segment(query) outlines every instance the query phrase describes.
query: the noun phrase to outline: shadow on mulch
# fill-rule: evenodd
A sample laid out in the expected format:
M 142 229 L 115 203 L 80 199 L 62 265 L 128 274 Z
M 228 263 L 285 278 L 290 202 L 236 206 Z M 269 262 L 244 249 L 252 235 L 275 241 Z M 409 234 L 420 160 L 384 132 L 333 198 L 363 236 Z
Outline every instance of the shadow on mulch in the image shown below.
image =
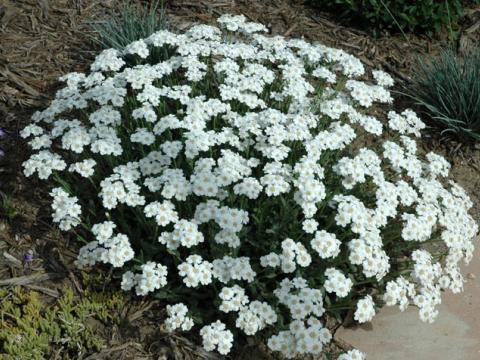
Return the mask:
M 6 153 L 0 164 L 0 192 L 11 200 L 17 213 L 13 218 L 0 215 L 0 286 L 17 284 L 22 282 L 47 296 L 53 297 L 64 287 L 82 288 L 73 264 L 78 244 L 51 224 L 48 189 L 36 181 L 23 177 L 20 164 L 28 157 L 28 149 L 18 133 L 28 122 L 33 111 L 46 105 L 58 86 L 57 77 L 73 71 L 84 71 L 98 50 L 91 39 L 94 34 L 89 24 L 113 12 L 118 0 L 0 0 L 0 127 L 6 130 L 8 137 L 0 141 L 0 146 Z M 306 6 L 299 0 L 189 0 L 167 0 L 167 13 L 174 27 L 183 30 L 196 23 L 214 23 L 216 18 L 224 13 L 243 14 L 250 19 L 267 25 L 272 34 L 279 34 L 288 37 L 303 37 L 308 40 L 321 42 L 328 46 L 341 48 L 358 57 L 370 68 L 382 68 L 393 75 L 400 85 L 407 83 L 418 56 L 436 54 L 448 42 L 444 39 L 431 39 L 425 36 L 397 35 L 375 38 L 362 31 L 341 26 L 329 19 L 328 15 Z M 110 347 L 104 351 L 86 358 L 145 359 L 193 359 L 212 358 L 185 338 L 175 336 L 167 337 L 158 330 L 163 315 L 162 304 L 154 301 L 132 299 L 128 311 L 133 314 L 121 328 L 99 335 L 105 337 Z M 475 214 L 479 214 L 480 195 L 476 189 L 480 188 L 480 152 L 470 149 L 460 152 L 449 142 L 443 145 L 433 136 L 423 146 L 447 154 L 453 149 L 455 154 L 448 157 L 454 162 L 452 173 L 476 199 Z M 463 22 L 464 26 L 456 42 L 457 49 L 464 50 L 480 39 L 480 6 L 469 10 Z M 253 343 L 237 358 L 244 359 L 271 359 L 266 350 Z M 27 270 L 22 263 L 29 250 L 34 250 L 34 260 Z M 114 287 L 106 277 L 104 287 Z M 403 108 L 410 104 L 403 99 L 401 103 Z

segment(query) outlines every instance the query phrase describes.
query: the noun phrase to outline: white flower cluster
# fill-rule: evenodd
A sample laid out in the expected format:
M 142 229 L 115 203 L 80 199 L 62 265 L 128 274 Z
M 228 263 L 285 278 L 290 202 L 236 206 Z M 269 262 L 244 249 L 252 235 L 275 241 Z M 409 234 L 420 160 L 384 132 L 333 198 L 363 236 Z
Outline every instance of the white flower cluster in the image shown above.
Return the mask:
M 220 259 L 215 259 L 213 262 L 213 268 L 214 276 L 222 283 L 226 284 L 232 280 L 244 280 L 248 282 L 253 282 L 255 278 L 256 274 L 252 268 L 250 264 L 250 259 L 247 257 L 240 257 L 234 258 L 229 256 L 225 256 Z
M 222 301 L 221 305 L 220 305 L 219 309 L 224 312 L 238 311 L 244 307 L 249 301 L 249 300 L 245 293 L 244 289 L 237 285 L 232 286 L 231 288 L 225 287 L 220 292 L 219 296 Z
M 168 317 L 165 321 L 165 324 L 167 331 L 173 331 L 177 329 L 181 329 L 183 331 L 187 331 L 191 329 L 194 325 L 193 319 L 187 316 L 188 310 L 187 305 L 186 307 L 183 303 L 179 303 L 174 305 L 167 305 L 166 309 L 167 311 Z
M 276 267 L 280 265 L 283 272 L 286 273 L 291 273 L 295 271 L 297 265 L 301 267 L 308 267 L 311 263 L 312 259 L 308 251 L 305 246 L 301 243 L 295 242 L 291 239 L 286 239 L 281 243 L 282 251 L 281 256 L 274 253 L 271 253 L 261 257 L 260 260 L 261 264 L 265 267 L 269 266 L 272 267 Z
M 76 264 L 84 268 L 102 262 L 124 270 L 121 287 L 142 296 L 163 288 L 159 293 L 185 297 L 185 301 L 167 308 L 166 326 L 169 330 L 194 328 L 185 303 L 196 313 L 217 303 L 216 319 L 211 314 L 200 331 L 205 349 L 228 354 L 234 339 L 229 327 L 234 325 L 250 336 L 271 325 L 274 335 L 267 341 L 270 348 L 291 357 L 302 354 L 319 354 L 332 336 L 319 321 L 338 298 L 359 298 L 357 291 L 373 287 L 375 291 L 362 292 L 354 318 L 359 322 L 370 321 L 375 313 L 375 299 L 380 296 L 388 306 L 399 305 L 403 311 L 410 303 L 419 307 L 422 321 L 434 321 L 442 290 L 461 291 L 464 283 L 458 264 L 471 259 L 478 226 L 469 213 L 472 203 L 461 187 L 448 179 L 450 164 L 435 153 L 419 154 L 416 142 L 425 126 L 413 111 L 389 112 L 385 120 L 376 117 L 369 107 L 377 103 L 391 104 L 393 79 L 381 70 L 368 74 L 360 60 L 344 51 L 296 39 L 265 35 L 267 29 L 240 16 L 224 15 L 217 20 L 222 28 L 198 24 L 181 35 L 162 30 L 121 50 L 107 49 L 96 57 L 89 74 L 72 73 L 61 78 L 66 84 L 47 108 L 32 115 L 32 123 L 20 132 L 35 152 L 23 165 L 25 173 L 60 184 L 52 191 L 54 219 L 64 231 L 81 224 L 91 241 L 81 249 Z M 441 260 L 424 250 L 425 241 L 442 241 L 445 253 Z M 199 294 L 209 299 L 194 309 L 185 294 Z M 341 360 L 363 359 L 362 353 L 352 351 L 340 356 Z M 397 274 L 399 257 L 406 255 L 405 270 Z M 276 328 L 277 318 L 282 318 L 283 332 Z
M 65 169 L 67 165 L 63 159 L 59 155 L 46 150 L 43 150 L 33 155 L 27 160 L 23 163 L 24 169 L 24 173 L 26 176 L 30 176 L 37 172 L 40 179 L 48 179 L 54 171 L 61 171 Z
M 212 281 L 213 269 L 213 265 L 209 262 L 203 260 L 201 256 L 197 255 L 190 255 L 186 260 L 178 266 L 179 274 L 183 279 L 183 281 L 187 287 L 196 287 L 200 285 L 209 285 Z
M 145 295 L 167 285 L 167 267 L 155 262 L 151 261 L 141 266 L 141 273 L 135 274 L 130 271 L 124 272 L 121 285 L 122 289 L 127 291 L 135 287 L 137 295 Z
M 83 177 L 87 178 L 93 175 L 95 171 L 94 168 L 96 164 L 95 160 L 91 159 L 86 159 L 84 160 L 70 165 L 69 170 L 73 172 L 77 172 L 79 174 Z
M 232 286 L 234 287 L 224 287 L 221 291 L 219 296 L 222 301 L 219 309 L 224 312 L 238 312 L 238 317 L 236 321 L 236 326 L 242 330 L 247 335 L 253 335 L 267 326 L 274 324 L 277 320 L 277 315 L 270 305 L 264 302 L 256 301 L 251 302 L 246 294 L 244 289 L 237 285 Z
M 174 226 L 174 230 L 171 232 L 165 232 L 160 235 L 158 239 L 159 242 L 166 245 L 170 249 L 176 249 L 180 246 L 183 246 L 189 248 L 199 244 L 204 241 L 204 237 L 202 233 L 198 230 L 198 226 L 195 222 L 189 221 L 185 219 L 181 219 L 176 222 Z M 173 216 L 174 212 L 173 210 L 170 210 L 170 215 Z
M 315 250 L 322 259 L 335 258 L 340 252 L 340 248 L 341 242 L 337 239 L 335 235 L 327 232 L 323 230 L 315 232 L 315 237 L 311 241 L 311 246 L 313 250 Z
M 358 350 L 354 349 L 355 350 L 351 350 L 345 353 L 340 355 L 337 360 L 364 360 L 366 359 L 365 355 Z
M 363 323 L 371 321 L 375 315 L 375 309 L 373 300 L 371 296 L 369 295 L 368 295 L 358 301 L 356 310 L 354 314 L 354 319 L 360 323 Z
M 373 78 L 374 78 L 379 86 L 386 87 L 392 87 L 394 84 L 394 79 L 387 73 L 383 71 L 379 70 L 373 70 L 372 73 Z
M 321 354 L 323 347 L 331 341 L 332 336 L 329 330 L 323 326 L 319 320 L 313 317 L 309 317 L 306 322 L 298 320 L 295 320 L 290 323 L 289 331 L 282 331 L 277 335 L 272 336 L 268 341 L 268 346 L 271 350 L 280 352 L 287 358 L 294 358 L 300 355 L 312 354 L 317 355 Z
M 110 264 L 114 267 L 123 267 L 125 263 L 133 259 L 135 254 L 133 249 L 127 236 L 123 234 L 118 234 L 114 236 L 113 232 L 116 227 L 116 224 L 110 221 L 92 225 L 92 234 L 96 237 L 96 241 L 91 242 L 81 248 L 76 263 L 78 267 L 83 268 L 94 265 L 98 262 Z
M 275 296 L 278 298 L 280 303 L 286 306 L 289 310 L 292 318 L 296 320 L 306 319 L 308 316 L 313 315 L 321 317 L 325 311 L 323 304 L 323 297 L 320 291 L 322 290 L 309 288 L 306 280 L 300 277 L 297 277 L 291 280 L 286 278 L 281 282 L 279 287 L 274 292 Z
M 242 330 L 247 335 L 255 335 L 258 331 L 263 330 L 266 326 L 275 324 L 277 321 L 277 315 L 273 308 L 265 302 L 255 301 L 251 301 L 248 307 L 244 307 L 239 311 L 239 315 L 236 321 L 236 326 Z
M 408 109 L 403 111 L 401 115 L 391 111 L 388 113 L 389 125 L 390 128 L 397 131 L 401 134 L 413 134 L 418 137 L 421 137 L 420 131 L 425 128 L 425 125 L 412 110 Z
M 81 208 L 76 197 L 71 197 L 66 191 L 61 188 L 55 188 L 49 193 L 53 198 L 52 204 L 52 208 L 54 211 L 53 218 L 53 222 L 58 223 L 60 228 L 65 231 L 69 230 L 76 226 L 80 223 L 81 213 Z
M 324 285 L 326 291 L 330 293 L 335 293 L 339 297 L 346 297 L 349 293 L 353 285 L 352 280 L 348 278 L 340 271 L 334 268 L 329 268 L 325 270 L 326 281 Z
M 387 305 L 392 306 L 398 304 L 402 311 L 406 310 L 409 304 L 409 299 L 415 295 L 415 285 L 402 277 L 398 277 L 396 280 L 388 282 L 386 287 L 386 291 L 384 295 L 384 300 Z
M 209 325 L 205 326 L 200 330 L 200 334 L 202 338 L 203 342 L 203 347 L 208 351 L 212 351 L 216 349 L 220 354 L 225 355 L 229 353 L 231 348 L 233 344 L 233 336 L 232 332 L 226 329 L 226 325 L 218 320 L 216 322 Z
M 175 209 L 174 204 L 170 201 L 167 200 L 161 203 L 157 202 L 153 202 L 145 206 L 144 209 L 145 216 L 148 218 L 154 217 L 156 221 L 159 226 L 165 226 L 171 223 L 176 223 L 178 220 L 178 215 Z

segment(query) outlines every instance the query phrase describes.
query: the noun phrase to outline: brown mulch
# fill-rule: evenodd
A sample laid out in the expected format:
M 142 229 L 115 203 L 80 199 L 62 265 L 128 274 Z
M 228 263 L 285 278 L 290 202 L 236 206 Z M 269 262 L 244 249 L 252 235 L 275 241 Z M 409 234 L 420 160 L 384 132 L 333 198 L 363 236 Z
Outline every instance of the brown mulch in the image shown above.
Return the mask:
M 58 76 L 73 71 L 82 71 L 95 52 L 91 38 L 94 34 L 89 24 L 110 13 L 117 3 L 113 0 L 0 0 L 0 101 L 3 111 L 13 106 L 36 107 L 44 104 L 49 97 L 48 91 Z M 273 34 L 295 37 L 303 37 L 309 40 L 320 41 L 326 45 L 345 49 L 360 58 L 370 67 L 382 67 L 391 72 L 400 80 L 408 80 L 418 54 L 434 54 L 447 43 L 448 34 L 442 34 L 433 40 L 424 35 L 400 34 L 375 38 L 363 30 L 346 27 L 332 21 L 330 15 L 306 6 L 303 0 L 195 0 L 167 0 L 167 8 L 173 23 L 182 29 L 193 23 L 202 22 L 213 23 L 218 16 L 225 13 L 243 14 L 252 20 L 266 24 Z M 468 10 L 455 46 L 464 51 L 480 40 L 480 5 Z
M 45 104 L 50 97 L 49 90 L 57 77 L 65 73 L 83 70 L 86 62 L 92 58 L 94 53 L 91 40 L 92 31 L 88 23 L 98 15 L 105 12 L 99 1 L 39 0 L 16 1 L 12 0 L 0 0 L 0 104 L 10 109 L 15 106 L 30 107 L 37 107 Z
M 77 243 L 51 225 L 47 193 L 40 183 L 23 178 L 21 164 L 29 153 L 17 132 L 27 123 L 32 112 L 46 105 L 58 86 L 57 77 L 73 71 L 84 71 L 98 49 L 92 40 L 93 32 L 90 25 L 114 11 L 118 0 L 0 0 L 0 128 L 7 130 L 8 138 L 0 141 L 0 147 L 5 150 L 6 156 L 0 160 L 0 195 L 10 197 L 18 213 L 12 220 L 0 215 L 0 285 L 22 284 L 53 298 L 63 286 L 80 287 L 73 264 Z M 375 38 L 363 30 L 343 26 L 332 20 L 330 15 L 308 7 L 300 0 L 169 0 L 167 4 L 167 12 L 173 25 L 181 31 L 195 23 L 214 23 L 216 18 L 224 13 L 245 14 L 249 19 L 266 24 L 272 33 L 292 37 L 301 37 L 345 50 L 355 55 L 371 68 L 382 68 L 394 75 L 399 83 L 408 82 L 419 55 L 435 54 L 448 43 L 446 33 L 434 40 L 422 35 L 394 35 Z M 110 348 L 91 358 L 138 359 L 161 359 L 163 353 L 174 359 L 200 359 L 206 356 L 185 338 L 157 338 L 159 303 L 147 304 L 133 300 L 131 312 L 137 316 L 128 327 L 109 334 Z M 452 158 L 454 162 L 453 174 L 474 195 L 480 186 L 480 157 L 477 151 L 467 150 Z M 460 34 L 454 45 L 462 52 L 480 41 L 480 6 L 470 8 L 463 21 Z M 252 343 L 241 358 L 268 359 L 266 353 Z M 21 262 L 28 250 L 34 250 L 34 262 L 28 270 Z M 438 146 L 438 150 L 448 153 L 449 148 Z M 436 143 L 427 146 L 437 147 Z

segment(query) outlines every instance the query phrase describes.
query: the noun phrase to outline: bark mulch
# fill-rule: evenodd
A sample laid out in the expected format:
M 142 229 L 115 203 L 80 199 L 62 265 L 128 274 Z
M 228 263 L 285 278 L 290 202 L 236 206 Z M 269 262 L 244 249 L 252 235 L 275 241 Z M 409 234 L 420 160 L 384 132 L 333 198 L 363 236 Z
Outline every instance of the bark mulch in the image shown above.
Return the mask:
M 17 214 L 11 218 L 0 212 L 0 286 L 20 285 L 34 289 L 53 301 L 64 286 L 74 287 L 80 297 L 82 284 L 73 263 L 78 244 L 51 225 L 48 198 L 45 187 L 36 182 L 23 178 L 20 165 L 28 157 L 28 150 L 17 134 L 28 122 L 33 111 L 46 105 L 58 86 L 57 77 L 73 71 L 84 71 L 99 49 L 92 40 L 94 33 L 90 24 L 116 12 L 118 0 L 0 0 L 0 125 L 9 135 L 0 141 L 0 146 L 6 153 L 0 161 L 0 201 L 8 198 Z M 300 37 L 343 49 L 355 55 L 371 68 L 382 68 L 392 74 L 400 84 L 408 82 L 415 67 L 417 57 L 435 54 L 448 44 L 448 34 L 442 34 L 435 39 L 420 35 L 407 35 L 397 34 L 375 38 L 364 30 L 344 26 L 333 20 L 331 15 L 309 7 L 300 0 L 167 0 L 167 13 L 173 26 L 181 31 L 196 23 L 214 23 L 216 18 L 224 13 L 243 14 L 250 19 L 267 25 L 271 33 L 291 37 Z M 91 355 L 85 359 L 200 359 L 216 357 L 204 352 L 187 339 L 176 336 L 167 337 L 158 330 L 163 313 L 161 304 L 154 301 L 133 299 L 126 310 L 127 323 L 121 327 L 103 330 L 99 335 L 105 338 L 110 347 L 99 353 Z M 427 146 L 446 153 L 455 151 L 453 174 L 473 195 L 480 184 L 479 176 L 480 158 L 478 151 L 467 149 L 462 152 L 449 142 L 445 145 L 433 140 Z M 462 28 L 453 45 L 463 52 L 480 40 L 480 5 L 469 9 L 462 23 Z M 266 359 L 272 358 L 265 349 L 252 341 L 237 358 Z M 23 264 L 24 255 L 33 250 L 33 261 L 27 270 Z M 104 287 L 113 289 L 106 271 Z M 348 348 L 348 344 L 337 343 L 337 347 Z

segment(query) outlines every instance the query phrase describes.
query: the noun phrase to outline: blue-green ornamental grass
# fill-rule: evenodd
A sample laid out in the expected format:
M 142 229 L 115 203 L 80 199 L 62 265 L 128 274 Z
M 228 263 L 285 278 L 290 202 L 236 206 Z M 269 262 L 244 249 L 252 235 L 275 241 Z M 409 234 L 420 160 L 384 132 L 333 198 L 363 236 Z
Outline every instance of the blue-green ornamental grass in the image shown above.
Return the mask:
M 412 84 L 408 89 L 408 93 L 424 110 L 429 117 L 433 120 L 432 124 L 448 135 L 452 135 L 463 141 L 480 141 L 480 48 L 476 47 L 461 57 L 452 49 L 444 50 L 439 56 L 421 60 L 418 69 L 414 75 Z
M 458 264 L 471 259 L 477 226 L 468 212 L 472 204 L 466 193 L 448 177 L 450 164 L 438 154 L 417 155 L 416 141 L 425 125 L 412 110 L 387 112 L 385 124 L 368 113 L 375 103 L 391 104 L 393 79 L 383 71 L 367 72 L 360 60 L 342 51 L 300 40 L 265 35 L 268 29 L 241 16 L 224 15 L 217 20 L 222 28 L 198 24 L 181 35 L 162 30 L 119 49 L 107 49 L 97 56 L 88 74 L 73 73 L 63 77 L 67 87 L 59 91 L 48 108 L 33 115 L 32 123 L 21 132 L 35 152 L 23 165 L 26 176 L 37 175 L 52 185 L 53 220 L 62 230 L 74 232 L 84 243 L 76 264 L 85 269 L 104 263 L 116 269 L 123 290 L 156 297 L 168 304 L 165 330 L 199 332 L 204 349 L 226 355 L 236 343 L 254 335 L 265 339 L 270 349 L 289 357 L 320 353 L 332 337 L 325 325 L 325 315 L 340 318 L 352 308 L 356 322 L 370 322 L 380 305 L 418 306 L 421 320 L 433 322 L 443 291 L 461 292 L 464 283 Z M 431 242 L 443 243 L 441 254 L 423 250 Z M 341 360 L 364 359 L 359 351 L 342 354 Z M 367 138 L 387 139 L 378 148 Z M 157 50 L 169 55 L 162 61 L 152 54 Z
M 93 28 L 95 31 L 95 36 L 93 39 L 103 47 L 108 48 L 122 49 L 126 46 L 134 41 L 145 38 L 157 31 L 169 28 L 167 17 L 165 13 L 164 0 L 152 0 L 148 4 L 126 1 L 121 4 L 118 14 L 112 16 L 106 19 L 93 24 Z

